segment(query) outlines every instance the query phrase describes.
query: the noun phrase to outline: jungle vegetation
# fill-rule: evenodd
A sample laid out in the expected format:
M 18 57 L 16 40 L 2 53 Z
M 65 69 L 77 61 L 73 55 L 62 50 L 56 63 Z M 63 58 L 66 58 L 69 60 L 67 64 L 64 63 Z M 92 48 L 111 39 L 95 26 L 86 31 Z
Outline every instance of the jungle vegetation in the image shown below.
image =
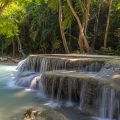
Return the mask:
M 38 54 L 53 53 L 82 53 L 109 54 L 113 54 L 120 55 L 120 0 L 0 0 L 0 55 L 23 56 L 36 53 Z

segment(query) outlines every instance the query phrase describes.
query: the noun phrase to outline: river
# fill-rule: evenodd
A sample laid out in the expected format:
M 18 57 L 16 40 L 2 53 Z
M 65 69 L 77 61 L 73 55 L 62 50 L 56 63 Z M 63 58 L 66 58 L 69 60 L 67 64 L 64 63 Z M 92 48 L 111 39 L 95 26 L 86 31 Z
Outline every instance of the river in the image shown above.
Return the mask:
M 14 85 L 13 80 L 14 76 L 16 73 L 16 65 L 2 65 L 0 64 L 0 99 L 0 120 L 22 120 L 23 114 L 24 111 L 30 108 L 36 108 L 43 107 L 47 107 L 47 109 L 51 109 L 46 106 L 47 101 L 49 101 L 48 99 L 42 98 L 39 95 L 39 91 L 30 90 L 25 88 L 21 88 Z M 81 115 L 77 107 L 72 108 L 66 108 L 62 107 L 58 109 L 53 109 L 61 113 L 62 113 L 71 120 L 89 120 L 91 119 L 84 115 Z

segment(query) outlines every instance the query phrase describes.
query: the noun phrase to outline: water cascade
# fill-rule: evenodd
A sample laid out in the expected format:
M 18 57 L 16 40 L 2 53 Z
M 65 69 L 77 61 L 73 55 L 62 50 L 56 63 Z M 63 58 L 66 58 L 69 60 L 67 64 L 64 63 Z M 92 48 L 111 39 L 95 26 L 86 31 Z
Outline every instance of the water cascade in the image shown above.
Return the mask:
M 32 55 L 27 58 L 23 61 L 19 63 L 18 68 L 18 72 L 15 79 L 16 84 L 20 86 L 28 87 L 32 89 L 37 89 L 45 95 L 50 98 L 50 102 L 56 101 L 58 103 L 62 101 L 65 101 L 67 107 L 71 107 L 74 105 L 72 104 L 78 105 L 78 108 L 81 112 L 88 113 L 93 116 L 110 119 L 111 120 L 115 119 L 116 120 L 120 119 L 119 117 L 120 115 L 120 88 L 118 84 L 120 80 L 120 59 L 107 58 L 103 57 L 98 58 L 94 57 L 86 56 L 76 56 L 78 57 L 71 56 L 39 55 Z

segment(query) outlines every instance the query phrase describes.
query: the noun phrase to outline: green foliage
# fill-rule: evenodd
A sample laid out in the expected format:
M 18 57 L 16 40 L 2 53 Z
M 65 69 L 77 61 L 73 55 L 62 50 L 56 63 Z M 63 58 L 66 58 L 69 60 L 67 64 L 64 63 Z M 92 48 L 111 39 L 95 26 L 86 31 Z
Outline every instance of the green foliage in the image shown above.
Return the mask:
M 106 48 L 102 47 L 101 48 L 100 50 L 102 54 L 107 55 L 105 54 L 109 55 L 113 55 L 114 50 L 110 47 Z
M 50 0 L 48 6 L 50 8 L 53 10 L 56 10 L 54 11 L 58 10 L 58 0 Z
M 24 4 L 19 5 L 21 4 L 19 3 L 23 1 L 20 0 L 18 1 L 10 2 L 12 3 L 8 5 L 3 12 L 1 16 L 0 14 L 0 26 L 1 32 L 0 30 L 0 35 L 5 35 L 6 37 L 10 37 L 17 36 L 19 33 L 19 23 L 20 25 L 22 18 L 23 20 L 23 16 L 25 13 Z
M 0 46 L 2 42 L 1 40 L 3 39 L 4 43 L 4 49 L 9 52 L 9 48 L 12 47 L 12 42 L 17 40 L 15 38 L 16 36 L 20 38 L 22 43 L 23 48 L 27 54 L 32 53 L 30 52 L 37 53 L 35 52 L 42 53 L 63 53 L 63 47 L 61 39 L 58 16 L 58 0 L 14 0 L 8 5 L 7 5 L 0 16 L 0 37 L 1 38 L 0 42 Z M 100 50 L 102 54 L 114 54 L 114 50 L 119 51 L 120 51 L 120 1 L 118 0 L 113 0 L 111 19 L 110 24 L 110 28 L 108 36 L 109 39 L 108 48 L 101 48 L 102 45 L 103 47 L 104 30 L 105 32 L 106 21 L 108 10 L 105 3 L 104 4 L 102 0 L 94 0 L 90 10 L 90 15 L 87 34 L 87 38 L 90 45 L 91 47 L 93 42 L 95 47 L 95 49 Z M 75 38 L 78 38 L 79 30 L 75 20 L 67 4 L 66 0 L 62 0 L 63 19 L 62 26 L 65 32 L 66 37 L 68 45 L 71 51 L 78 51 L 77 39 Z M 80 1 L 78 0 L 73 0 L 72 2 L 76 12 L 80 18 L 81 22 L 83 17 L 82 12 L 80 6 Z M 95 42 L 94 40 L 95 35 L 94 30 L 94 26 L 96 25 L 96 21 L 98 9 L 101 4 L 100 11 L 98 18 L 98 28 L 96 37 Z M 87 4 L 87 0 L 82 0 L 84 8 Z M 4 4 L 6 0 L 0 0 L 0 5 Z M 12 52 L 12 49 L 10 49 L 10 52 Z
M 4 17 L 6 16 L 1 16 L 0 21 L 0 27 L 1 31 L 0 29 L 0 35 L 6 35 L 6 37 L 13 37 L 14 35 L 18 35 L 18 27 L 16 23 L 15 24 L 15 20 L 14 22 L 12 18 Z
M 68 6 L 65 4 L 63 7 L 63 13 L 64 19 L 62 25 L 65 30 L 71 27 L 71 26 L 73 19 L 73 15 L 72 17 L 71 12 Z

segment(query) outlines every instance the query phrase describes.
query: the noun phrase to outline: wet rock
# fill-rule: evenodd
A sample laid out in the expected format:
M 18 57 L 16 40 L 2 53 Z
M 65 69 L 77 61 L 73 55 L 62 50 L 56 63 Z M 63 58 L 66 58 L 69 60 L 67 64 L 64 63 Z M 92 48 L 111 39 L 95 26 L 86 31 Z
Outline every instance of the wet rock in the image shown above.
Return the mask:
M 100 84 L 102 84 L 102 82 L 101 81 L 90 74 L 84 73 L 75 72 L 67 71 L 62 71 L 64 72 L 60 71 L 62 72 L 47 72 L 43 74 L 42 80 L 44 89 L 46 94 L 51 97 L 52 96 L 54 96 L 56 98 L 59 91 L 59 87 L 61 89 L 60 94 L 60 99 L 67 99 L 65 100 L 69 99 L 70 96 L 69 96 L 71 93 L 71 99 L 74 101 L 79 102 L 80 98 L 80 91 L 81 91 L 83 86 L 88 88 L 87 89 L 87 91 L 86 89 L 87 92 L 88 90 L 91 95 L 98 91 L 99 89 Z
M 23 65 L 20 69 L 19 67 L 19 71 L 30 71 L 41 72 L 41 68 L 42 68 L 42 72 L 46 71 L 59 70 L 80 70 L 82 69 L 88 71 L 99 71 L 104 64 L 105 62 L 105 60 L 101 59 L 91 58 L 87 58 L 79 57 L 81 58 L 68 57 L 64 56 L 64 57 L 55 56 L 43 55 L 30 55 L 32 56 L 28 56 L 23 64 Z M 43 66 L 44 64 L 44 68 L 43 70 Z
M 1 62 L 9 60 L 5 57 L 0 57 L 0 60 Z
M 0 57 L 0 62 L 3 63 L 12 64 L 10 63 L 14 64 L 18 64 L 16 63 L 20 62 L 20 59 L 16 58 L 17 59 L 10 57 Z
M 25 111 L 23 120 L 68 120 L 64 115 L 60 113 L 53 110 L 50 110 L 44 109 L 43 108 L 39 110 L 37 109 L 29 109 Z

